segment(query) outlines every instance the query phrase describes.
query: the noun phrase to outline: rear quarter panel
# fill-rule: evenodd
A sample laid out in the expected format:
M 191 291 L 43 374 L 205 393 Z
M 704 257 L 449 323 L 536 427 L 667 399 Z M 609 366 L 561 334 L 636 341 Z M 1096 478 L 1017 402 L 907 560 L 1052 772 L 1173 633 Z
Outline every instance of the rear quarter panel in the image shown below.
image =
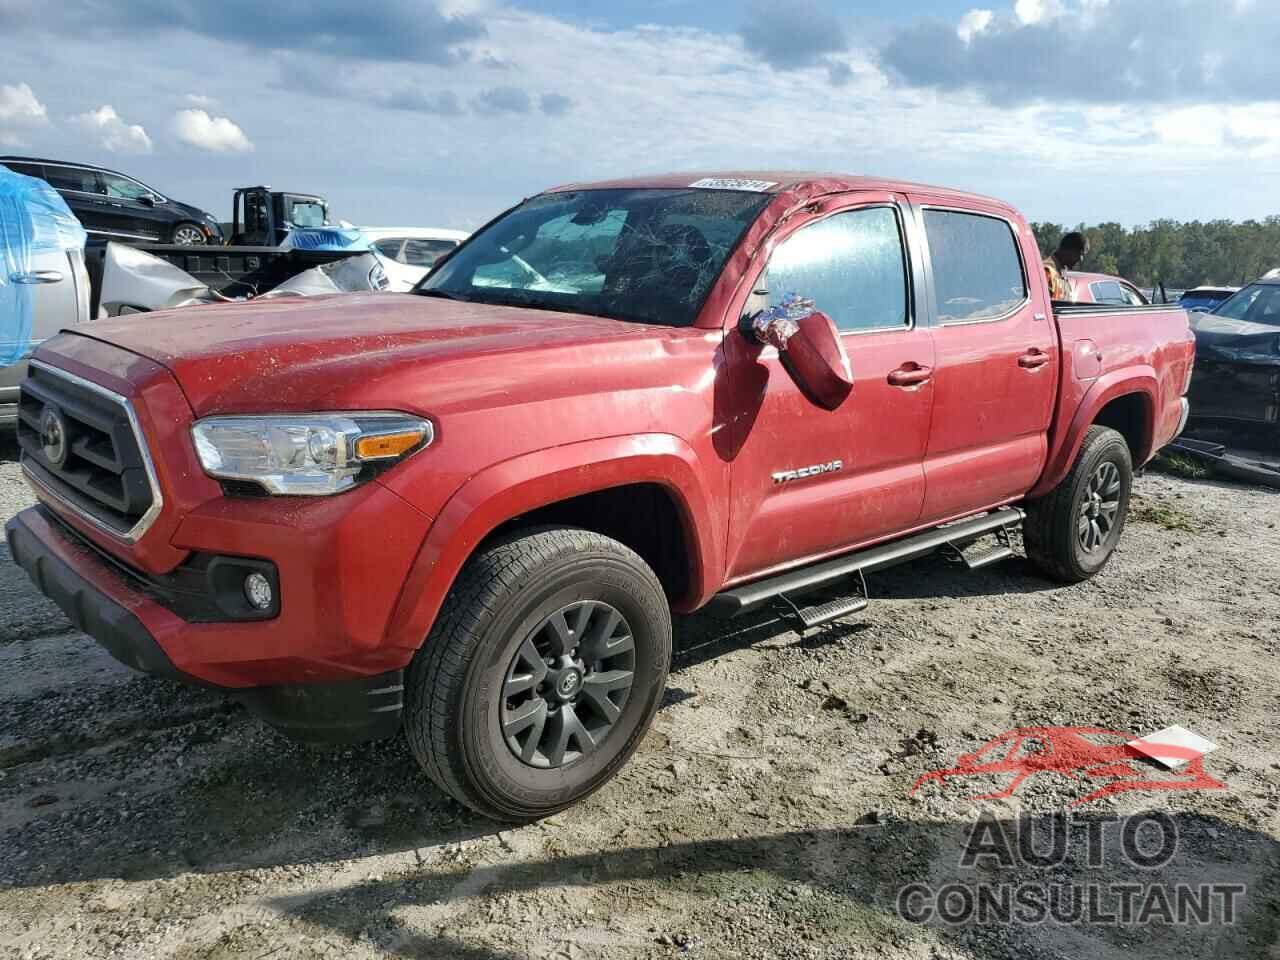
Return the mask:
M 1062 342 L 1062 374 L 1058 409 L 1050 436 L 1050 455 L 1046 472 L 1029 496 L 1042 496 L 1054 487 L 1067 474 L 1087 431 L 1107 404 L 1121 397 L 1136 394 L 1143 398 L 1145 412 L 1142 433 L 1134 458 L 1136 467 L 1144 464 L 1176 435 L 1181 418 L 1181 402 L 1194 360 L 1195 343 L 1186 311 L 1175 307 L 1058 307 L 1054 310 Z

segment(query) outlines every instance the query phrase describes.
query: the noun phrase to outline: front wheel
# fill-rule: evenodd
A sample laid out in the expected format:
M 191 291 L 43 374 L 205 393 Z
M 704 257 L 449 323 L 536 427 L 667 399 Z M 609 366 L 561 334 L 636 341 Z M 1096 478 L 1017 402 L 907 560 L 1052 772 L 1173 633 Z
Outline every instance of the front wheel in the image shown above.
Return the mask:
M 526 821 L 544 817 L 577 802 L 607 782 L 634 752 L 655 714 L 663 691 L 671 652 L 671 618 L 660 582 L 641 558 L 623 544 L 602 535 L 574 528 L 539 528 L 502 540 L 478 552 L 461 571 L 430 633 L 407 673 L 404 723 L 410 746 L 421 766 L 442 789 L 473 810 L 497 820 Z
M 178 245 L 203 245 L 206 241 L 205 235 L 198 225 L 190 223 L 181 223 L 174 227 L 171 238 L 172 243 Z
M 1126 440 L 1116 430 L 1096 425 L 1089 428 L 1073 467 L 1055 489 L 1046 496 L 1027 505 L 1024 539 L 1028 560 L 1043 573 L 1064 583 L 1076 583 L 1090 578 L 1102 569 L 1110 558 L 1121 536 L 1129 507 L 1133 472 L 1131 455 Z

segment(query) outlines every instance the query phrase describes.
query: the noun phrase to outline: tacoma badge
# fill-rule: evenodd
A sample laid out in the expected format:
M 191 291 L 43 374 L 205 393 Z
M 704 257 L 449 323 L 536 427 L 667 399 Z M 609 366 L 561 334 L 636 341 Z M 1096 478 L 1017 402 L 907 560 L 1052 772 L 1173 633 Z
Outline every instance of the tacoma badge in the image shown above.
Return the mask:
M 772 477 L 774 484 L 782 484 L 823 474 L 837 472 L 843 469 L 843 460 L 835 460 L 827 463 L 814 465 L 801 468 L 773 473 Z

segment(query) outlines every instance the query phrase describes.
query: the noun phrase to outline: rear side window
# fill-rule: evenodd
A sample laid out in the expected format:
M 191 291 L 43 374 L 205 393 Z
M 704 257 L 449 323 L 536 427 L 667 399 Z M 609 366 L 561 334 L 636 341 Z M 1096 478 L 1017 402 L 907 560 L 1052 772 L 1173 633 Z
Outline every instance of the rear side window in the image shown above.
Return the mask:
M 889 208 L 867 208 L 838 213 L 804 227 L 787 238 L 772 254 L 765 276 L 769 306 L 778 305 L 794 294 L 814 301 L 815 308 L 829 316 L 841 332 L 850 332 L 902 328 L 909 324 L 907 277 L 900 226 L 895 211 Z
M 1015 236 L 1008 223 L 995 217 L 949 211 L 925 210 L 924 219 L 932 266 L 938 317 L 941 323 L 973 322 L 998 318 L 1018 307 L 1027 297 L 1027 286 Z
M 1121 305 L 1127 303 L 1120 284 L 1115 281 L 1101 281 L 1091 284 L 1091 289 L 1094 301 L 1099 304 L 1106 304 Z
M 45 178 L 45 172 L 43 167 L 38 164 L 14 162 L 12 161 L 0 161 L 1 164 L 13 172 L 22 175 L 43 179 Z
M 401 258 L 402 247 L 404 240 L 403 238 L 389 238 L 376 241 L 373 245 L 374 249 L 380 254 L 392 260 L 403 262 Z
M 457 242 L 452 240 L 410 238 L 405 241 L 402 262 L 412 266 L 427 267 L 433 266 L 436 260 L 457 246 Z
M 98 194 L 102 193 L 97 172 L 80 168 L 54 166 L 50 165 L 45 167 L 47 182 L 56 189 Z
M 1148 304 L 1145 297 L 1136 289 L 1126 284 L 1121 284 L 1121 293 L 1125 303 L 1129 305 L 1139 306 Z

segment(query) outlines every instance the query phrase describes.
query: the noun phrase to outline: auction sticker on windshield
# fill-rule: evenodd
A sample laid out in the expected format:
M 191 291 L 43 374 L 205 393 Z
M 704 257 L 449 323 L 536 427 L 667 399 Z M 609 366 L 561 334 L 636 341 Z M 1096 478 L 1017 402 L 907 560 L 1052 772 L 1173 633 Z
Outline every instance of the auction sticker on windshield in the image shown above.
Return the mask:
M 732 190 L 756 192 L 764 192 L 777 185 L 777 182 L 750 179 L 730 178 L 704 178 L 689 184 L 691 188 L 722 190 Z

